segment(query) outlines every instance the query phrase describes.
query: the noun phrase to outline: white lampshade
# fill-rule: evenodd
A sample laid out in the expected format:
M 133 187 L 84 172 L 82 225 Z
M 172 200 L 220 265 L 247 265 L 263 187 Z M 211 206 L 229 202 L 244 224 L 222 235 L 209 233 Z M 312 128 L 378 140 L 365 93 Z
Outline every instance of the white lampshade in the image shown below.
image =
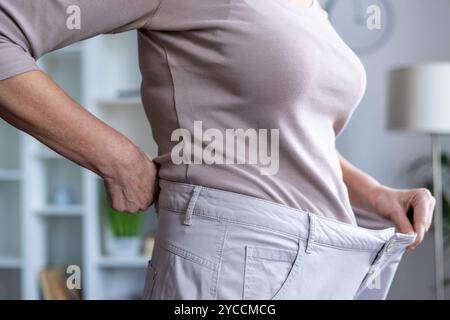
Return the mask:
M 422 65 L 392 70 L 390 73 L 388 127 L 391 129 L 400 129 L 435 134 L 446 134 L 450 133 L 450 63 L 433 63 L 435 64 Z

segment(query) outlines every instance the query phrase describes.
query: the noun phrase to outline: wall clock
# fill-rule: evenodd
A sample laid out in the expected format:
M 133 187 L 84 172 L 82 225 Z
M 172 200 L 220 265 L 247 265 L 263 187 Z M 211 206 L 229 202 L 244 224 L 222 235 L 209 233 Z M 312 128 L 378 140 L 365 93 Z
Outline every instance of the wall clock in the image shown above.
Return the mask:
M 357 54 L 366 54 L 371 53 L 382 47 L 388 40 L 394 28 L 394 13 L 390 0 L 322 0 L 321 3 L 324 9 L 328 12 L 330 21 L 343 39 Z M 379 19 L 379 28 L 374 28 L 374 15 L 378 15 Z M 372 11 L 368 12 L 369 7 L 379 12 Z

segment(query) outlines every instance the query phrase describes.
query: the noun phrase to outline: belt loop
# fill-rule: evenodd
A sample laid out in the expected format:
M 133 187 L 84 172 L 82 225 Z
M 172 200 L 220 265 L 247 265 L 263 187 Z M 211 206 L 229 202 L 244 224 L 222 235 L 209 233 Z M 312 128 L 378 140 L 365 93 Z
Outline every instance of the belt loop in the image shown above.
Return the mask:
M 315 220 L 316 218 L 314 214 L 310 213 L 308 213 L 309 226 L 308 231 L 308 236 L 306 246 L 306 253 L 311 254 L 314 243 L 315 231 Z
M 186 212 L 184 223 L 184 225 L 188 225 L 188 226 L 192 225 L 192 217 L 195 206 L 199 196 L 200 192 L 202 188 L 201 186 L 195 186 L 193 192 L 192 196 L 189 202 Z

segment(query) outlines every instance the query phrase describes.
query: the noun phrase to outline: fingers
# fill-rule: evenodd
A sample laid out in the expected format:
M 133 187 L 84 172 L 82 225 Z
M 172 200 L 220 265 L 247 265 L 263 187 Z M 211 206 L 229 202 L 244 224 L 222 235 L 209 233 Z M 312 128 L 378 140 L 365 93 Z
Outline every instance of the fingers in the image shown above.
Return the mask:
M 428 218 L 426 232 L 428 232 L 432 224 L 433 220 L 433 215 L 436 203 L 436 201 L 434 197 L 431 197 L 431 201 L 429 201 L 429 206 L 428 211 L 430 214 L 429 213 Z
M 413 224 L 414 230 L 417 234 L 417 237 L 414 243 L 413 243 L 406 249 L 409 251 L 415 250 L 417 246 L 422 243 L 426 232 L 429 230 L 432 220 L 432 215 L 434 208 L 435 200 L 429 191 L 424 189 L 416 190 L 416 195 L 412 204 L 414 211 L 414 215 Z
M 392 219 L 395 224 L 400 232 L 406 234 L 415 234 L 415 230 L 413 226 L 407 217 L 402 210 L 399 210 L 397 215 L 396 213 L 396 215 L 392 217 Z
M 156 168 L 151 160 L 146 157 L 141 157 L 139 162 L 137 161 L 134 169 L 128 169 L 126 174 L 120 175 L 119 173 L 117 177 L 104 178 L 104 185 L 108 195 L 108 198 L 111 208 L 119 212 L 130 213 L 134 213 L 147 210 L 153 202 L 155 190 L 155 186 L 157 185 L 156 174 Z

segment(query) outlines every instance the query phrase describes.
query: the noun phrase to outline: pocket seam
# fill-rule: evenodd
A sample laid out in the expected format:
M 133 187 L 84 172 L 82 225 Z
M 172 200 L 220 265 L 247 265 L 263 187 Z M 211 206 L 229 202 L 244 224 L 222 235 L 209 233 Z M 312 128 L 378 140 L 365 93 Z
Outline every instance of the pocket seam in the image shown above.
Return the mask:
M 286 277 L 282 283 L 280 288 L 270 297 L 270 300 L 274 300 L 281 296 L 290 285 L 299 268 L 300 268 L 299 264 L 302 259 L 303 255 L 304 247 L 303 243 L 299 241 L 298 251 L 254 246 L 246 246 L 244 274 L 243 299 L 248 299 L 248 294 L 251 290 L 250 286 L 252 282 L 252 275 L 250 274 L 257 272 L 252 262 L 259 260 L 274 261 L 287 262 L 291 262 L 292 266 L 289 271 Z M 254 252 L 258 249 L 264 250 L 281 253 L 284 255 L 291 255 L 292 259 L 288 260 L 284 260 L 272 259 L 265 257 L 260 257 L 265 255 L 260 250 L 259 254 Z
M 155 245 L 157 245 L 163 249 L 168 251 L 182 258 L 190 261 L 196 264 L 207 268 L 213 271 L 218 271 L 218 263 L 209 260 L 199 256 L 183 248 L 182 248 L 167 240 L 160 240 L 155 242 Z
M 287 278 L 280 289 L 275 294 L 271 299 L 272 300 L 276 300 L 280 299 L 280 298 L 290 286 L 290 285 L 295 278 L 296 274 L 298 273 L 302 266 L 303 259 L 305 250 L 305 246 L 302 241 L 298 241 L 298 250 L 297 254 L 293 263 L 294 263 L 287 277 Z
M 296 256 L 298 251 L 293 250 L 279 249 L 267 247 L 251 246 L 247 246 L 247 250 L 249 250 L 247 256 L 253 258 L 272 261 L 291 262 L 295 261 Z
M 147 272 L 149 273 L 147 280 L 146 286 L 144 294 L 144 300 L 151 300 L 153 295 L 153 293 L 155 286 L 157 274 L 157 270 L 156 270 L 151 261 L 150 260 L 148 264 L 148 268 Z M 151 281 L 151 285 L 148 287 L 146 287 L 150 284 L 147 282 Z

